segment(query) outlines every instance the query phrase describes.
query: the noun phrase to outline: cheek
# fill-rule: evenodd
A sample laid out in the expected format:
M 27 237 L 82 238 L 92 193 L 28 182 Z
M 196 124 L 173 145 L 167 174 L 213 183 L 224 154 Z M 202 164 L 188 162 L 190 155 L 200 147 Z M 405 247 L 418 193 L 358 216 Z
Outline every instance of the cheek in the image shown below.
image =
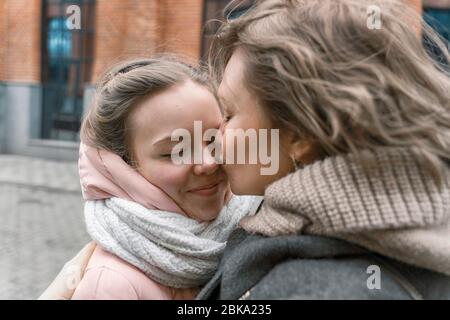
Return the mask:
M 149 181 L 161 189 L 165 192 L 171 197 L 175 200 L 179 199 L 183 189 L 188 183 L 189 177 L 189 170 L 188 166 L 177 166 L 171 163 L 167 163 L 165 164 L 159 164 L 147 165 L 147 168 L 142 168 L 141 174 Z
M 229 131 L 224 131 L 220 134 L 222 134 L 221 139 L 222 137 L 222 157 L 224 161 L 226 161 L 227 153 L 227 149 L 229 150 L 231 149 L 229 149 L 232 143 L 232 140 L 229 134 Z
M 266 158 L 271 155 L 272 149 L 271 138 L 270 123 L 258 117 L 250 116 L 246 117 L 234 116 L 224 128 L 223 137 L 223 154 L 225 162 L 224 170 L 229 178 L 230 185 L 233 193 L 241 195 L 249 194 L 250 195 L 263 195 L 266 187 L 289 172 L 290 168 L 284 160 L 274 156 L 270 157 L 270 164 L 260 164 L 261 157 L 260 152 L 261 144 L 265 142 L 264 154 Z M 252 149 L 256 154 L 257 164 L 248 164 L 250 150 L 248 138 L 246 139 L 245 150 L 239 150 L 245 152 L 245 157 L 247 164 L 236 164 L 237 144 L 235 136 L 231 130 L 241 129 L 245 131 L 248 129 L 252 129 L 256 130 L 257 142 L 256 150 Z M 274 174 L 264 175 L 261 174 L 262 167 L 269 167 L 273 165 L 276 171 Z M 262 133 L 266 135 L 266 139 L 259 141 L 259 129 L 266 129 Z M 227 162 L 227 151 L 234 150 L 234 159 L 230 154 Z M 279 146 L 274 145 L 274 150 L 279 156 Z M 281 165 L 272 164 L 275 160 Z
M 237 148 L 237 144 L 238 146 L 236 135 L 239 132 L 236 130 L 242 130 L 245 132 L 248 128 L 252 128 L 244 121 L 246 119 L 239 116 L 235 116 L 227 123 L 223 125 L 221 129 L 222 141 L 222 152 L 223 158 L 227 163 L 227 150 L 234 154 L 234 159 L 230 158 L 229 160 L 236 162 Z M 232 154 L 229 155 L 232 157 Z
M 261 176 L 259 170 L 259 166 L 253 165 L 231 165 L 225 167 L 226 172 L 229 177 L 229 182 L 231 190 L 234 194 L 239 195 L 263 195 L 264 191 L 265 184 L 265 176 Z
M 234 116 L 226 125 L 222 127 L 222 154 L 225 161 L 226 162 L 227 151 L 234 151 L 230 156 L 230 160 L 233 159 L 233 163 L 230 162 L 227 164 L 237 163 L 237 156 L 238 152 L 244 152 L 246 161 L 248 165 L 250 149 L 250 143 L 247 137 L 245 140 L 244 150 L 237 150 L 238 146 L 238 142 L 236 136 L 238 132 L 237 130 L 243 130 L 243 132 L 250 130 L 255 131 L 256 135 L 256 142 L 254 142 L 257 148 L 252 150 L 256 153 L 256 158 L 259 162 L 259 156 L 258 152 L 260 144 L 259 137 L 259 130 L 264 128 L 269 136 L 266 140 L 266 143 L 270 143 L 270 133 L 269 126 L 262 121 L 259 117 L 255 117 L 246 113 L 245 113 Z M 266 148 L 270 151 L 270 144 Z

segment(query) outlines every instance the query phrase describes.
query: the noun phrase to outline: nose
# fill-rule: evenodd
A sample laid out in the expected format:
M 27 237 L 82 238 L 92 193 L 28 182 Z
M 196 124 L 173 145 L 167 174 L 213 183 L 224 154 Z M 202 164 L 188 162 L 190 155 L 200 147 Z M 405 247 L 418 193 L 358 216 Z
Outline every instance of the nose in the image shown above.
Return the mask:
M 217 164 L 215 159 L 211 154 L 207 147 L 208 146 L 204 146 L 202 152 L 202 163 L 200 164 L 195 164 L 194 167 L 194 173 L 197 175 L 209 175 L 217 171 L 219 167 L 219 165 Z

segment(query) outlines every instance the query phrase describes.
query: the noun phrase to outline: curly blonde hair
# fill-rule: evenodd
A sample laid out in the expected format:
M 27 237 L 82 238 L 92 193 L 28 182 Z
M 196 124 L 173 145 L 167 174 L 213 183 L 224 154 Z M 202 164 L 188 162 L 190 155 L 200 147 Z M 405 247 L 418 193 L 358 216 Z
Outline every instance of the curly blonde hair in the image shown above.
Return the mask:
M 380 147 L 408 147 L 420 154 L 429 168 L 437 173 L 442 164 L 450 159 L 450 77 L 445 65 L 430 58 L 417 34 L 417 27 L 423 26 L 422 30 L 426 36 L 442 53 L 443 61 L 450 62 L 449 53 L 444 43 L 432 29 L 424 23 L 421 17 L 401 1 L 371 0 L 260 0 L 245 14 L 239 18 L 224 22 L 213 42 L 209 57 L 209 63 L 216 86 L 221 80 L 226 64 L 237 47 L 244 52 L 245 65 L 243 85 L 257 97 L 259 103 L 275 125 L 293 131 L 300 138 L 309 138 L 327 155 L 353 152 Z M 381 10 L 381 28 L 372 30 L 367 27 L 367 7 L 377 5 Z

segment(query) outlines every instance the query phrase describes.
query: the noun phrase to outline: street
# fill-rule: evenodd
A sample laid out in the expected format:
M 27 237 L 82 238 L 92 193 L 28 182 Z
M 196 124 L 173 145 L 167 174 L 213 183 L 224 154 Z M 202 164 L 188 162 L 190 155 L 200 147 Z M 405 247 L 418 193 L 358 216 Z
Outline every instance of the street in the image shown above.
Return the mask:
M 83 215 L 83 201 L 80 189 L 76 162 L 58 162 L 12 155 L 0 155 L 0 299 L 36 299 L 54 278 L 65 262 L 75 255 L 90 240 L 84 228 Z

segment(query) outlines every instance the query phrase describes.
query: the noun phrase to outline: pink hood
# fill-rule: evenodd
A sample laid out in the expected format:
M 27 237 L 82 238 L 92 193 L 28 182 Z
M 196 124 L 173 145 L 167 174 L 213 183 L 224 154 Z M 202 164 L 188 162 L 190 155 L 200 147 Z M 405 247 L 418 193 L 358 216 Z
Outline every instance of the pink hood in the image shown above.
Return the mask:
M 149 209 L 157 209 L 185 214 L 181 208 L 163 191 L 159 188 L 151 183 L 129 165 L 119 156 L 111 152 L 89 146 L 81 142 L 80 145 L 78 166 L 83 198 L 86 200 L 96 200 L 117 197 L 136 202 Z
M 112 152 L 91 147 L 81 143 L 80 148 L 78 165 L 83 197 L 86 200 L 96 200 L 117 197 L 137 202 L 149 209 L 156 209 L 170 211 L 185 214 L 181 208 L 162 190 L 148 181 L 120 157 Z M 75 291 L 73 299 L 122 299 L 126 300 L 137 299 L 193 299 L 195 295 L 195 289 L 174 289 L 166 287 L 145 276 L 141 271 L 119 258 L 97 247 L 97 248 L 90 260 L 86 273 Z

